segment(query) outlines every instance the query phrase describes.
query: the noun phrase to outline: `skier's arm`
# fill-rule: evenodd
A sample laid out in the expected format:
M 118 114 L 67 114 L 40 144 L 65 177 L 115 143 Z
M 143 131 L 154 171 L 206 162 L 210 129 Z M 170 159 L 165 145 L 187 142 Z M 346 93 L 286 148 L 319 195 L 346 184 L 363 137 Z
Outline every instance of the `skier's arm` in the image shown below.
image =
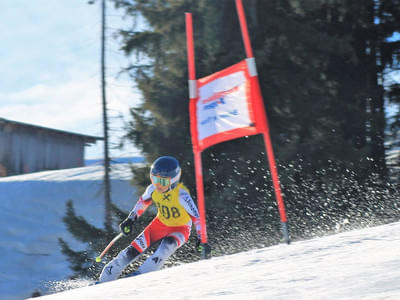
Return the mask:
M 153 185 L 149 185 L 146 189 L 146 190 L 141 197 L 140 197 L 132 211 L 130 213 L 128 217 L 134 220 L 142 215 L 147 208 L 152 204 L 152 200 L 151 195 L 154 190 L 154 186 Z
M 199 237 L 201 236 L 201 226 L 199 213 L 197 208 L 192 198 L 189 193 L 185 190 L 181 189 L 179 193 L 179 199 L 180 203 L 185 209 L 190 216 L 195 227 L 198 238 Z
M 133 224 L 139 216 L 141 216 L 148 206 L 152 205 L 152 200 L 151 195 L 155 188 L 151 185 L 147 187 L 147 188 L 143 195 L 140 197 L 135 206 L 126 219 L 119 225 L 120 229 L 123 234 L 128 235 L 132 232 Z
M 199 252 L 201 252 L 201 257 L 204 258 L 209 258 L 211 254 L 211 248 L 209 244 L 207 243 L 203 243 L 202 239 L 201 238 L 201 227 L 200 216 L 197 208 L 193 200 L 190 195 L 186 190 L 182 189 L 181 189 L 179 193 L 179 199 L 180 203 L 190 215 L 196 229 L 197 235 L 196 247 Z

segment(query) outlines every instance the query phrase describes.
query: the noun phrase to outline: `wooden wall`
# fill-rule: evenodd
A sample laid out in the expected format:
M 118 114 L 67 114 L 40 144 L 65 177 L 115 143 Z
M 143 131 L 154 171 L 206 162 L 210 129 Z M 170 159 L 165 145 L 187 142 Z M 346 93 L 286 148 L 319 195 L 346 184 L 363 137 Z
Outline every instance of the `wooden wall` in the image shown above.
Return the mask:
M 15 123 L 3 123 L 0 123 L 0 176 L 7 176 L 19 174 L 35 172 L 45 170 L 61 169 L 84 166 L 84 147 L 89 138 L 82 135 L 75 134 L 49 129 L 48 130 L 42 127 L 28 126 L 21 126 Z M 97 141 L 92 138 L 92 142 Z

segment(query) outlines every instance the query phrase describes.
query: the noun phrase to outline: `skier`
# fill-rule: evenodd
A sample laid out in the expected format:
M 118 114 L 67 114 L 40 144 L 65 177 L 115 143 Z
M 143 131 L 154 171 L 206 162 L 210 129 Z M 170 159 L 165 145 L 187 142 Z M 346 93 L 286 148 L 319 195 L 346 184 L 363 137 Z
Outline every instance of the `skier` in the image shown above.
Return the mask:
M 181 169 L 178 162 L 174 157 L 168 156 L 162 156 L 155 160 L 151 167 L 150 174 L 151 183 L 146 189 L 144 193 L 139 199 L 135 206 L 128 216 L 119 226 L 121 231 L 125 235 L 129 235 L 136 220 L 154 202 L 157 207 L 158 211 L 157 215 L 141 234 L 132 241 L 130 245 L 123 250 L 112 260 L 104 266 L 99 279 L 99 283 L 117 279 L 125 268 L 139 257 L 148 247 L 161 240 L 161 243 L 152 256 L 148 257 L 145 261 L 133 275 L 136 275 L 161 269 L 165 261 L 180 247 L 188 241 L 193 223 L 196 229 L 199 245 L 201 229 L 198 210 L 192 199 L 188 190 L 183 184 L 179 182 L 181 175 Z

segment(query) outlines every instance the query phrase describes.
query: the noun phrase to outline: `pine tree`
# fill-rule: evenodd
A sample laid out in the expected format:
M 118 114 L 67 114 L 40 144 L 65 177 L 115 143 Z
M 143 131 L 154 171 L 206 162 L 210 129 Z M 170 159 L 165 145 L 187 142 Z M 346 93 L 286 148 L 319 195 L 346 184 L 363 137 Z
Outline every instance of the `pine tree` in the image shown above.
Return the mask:
M 395 77 L 400 70 L 400 1 L 396 0 L 380 0 L 377 5 L 377 16 L 378 20 L 380 44 L 379 43 L 380 62 L 382 73 L 382 84 L 384 88 L 384 94 L 386 105 L 390 105 L 397 108 L 397 110 L 393 115 L 389 121 L 389 148 L 399 149 L 400 145 L 399 139 L 400 135 L 400 80 Z M 391 161 L 392 178 L 396 184 L 400 184 L 398 178 L 400 178 L 398 171 L 400 168 L 400 150 L 397 156 L 397 162 L 395 158 Z
M 65 240 L 59 238 L 59 241 L 62 253 L 66 256 L 70 264 L 70 269 L 74 272 L 73 276 L 85 277 L 93 279 L 97 278 L 101 270 L 102 265 L 95 263 L 95 259 L 98 255 L 108 243 L 117 233 L 113 230 L 109 231 L 97 228 L 91 225 L 81 216 L 77 216 L 71 200 L 66 203 L 66 213 L 63 220 L 66 225 L 69 232 L 80 242 L 87 244 L 85 250 L 76 251 L 71 248 Z M 112 205 L 112 215 L 115 223 L 119 224 L 126 214 L 120 210 L 114 205 Z M 117 247 L 116 247 L 110 251 L 109 255 L 115 255 Z
M 323 210 L 324 201 L 332 192 L 340 195 L 329 202 L 332 207 L 340 207 L 343 214 L 367 197 L 353 190 L 354 200 L 347 200 L 348 186 L 342 182 L 350 171 L 354 186 L 362 185 L 375 173 L 380 174 L 382 180 L 386 174 L 383 132 L 385 125 L 381 62 L 380 58 L 382 38 L 376 25 L 377 1 L 316 1 L 285 0 L 257 1 L 245 2 L 245 7 L 262 90 L 269 120 L 276 156 L 281 168 L 281 178 L 289 205 L 295 211 L 304 205 L 304 198 L 310 199 L 306 209 Z M 149 162 L 161 155 L 175 155 L 183 164 L 183 181 L 194 191 L 193 166 L 189 128 L 186 53 L 184 26 L 184 11 L 193 12 L 194 20 L 197 77 L 208 75 L 243 59 L 244 54 L 234 1 L 116 1 L 117 6 L 125 8 L 127 15 L 143 19 L 147 27 L 139 32 L 134 29 L 121 32 L 123 47 L 128 55 L 136 55 L 138 61 L 127 69 L 143 94 L 143 103 L 132 109 L 132 118 L 127 136 L 143 151 Z M 268 212 L 267 222 L 275 221 L 269 208 L 275 206 L 262 139 L 257 136 L 216 145 L 203 152 L 203 164 L 207 207 L 231 207 L 241 203 L 240 209 L 250 213 L 255 209 Z M 147 182 L 148 167 L 135 171 L 135 183 L 143 187 Z M 318 191 L 302 186 L 307 181 L 315 183 Z M 300 199 L 295 186 L 307 191 Z M 255 199 L 256 205 L 250 204 L 245 199 Z M 315 200 L 323 201 L 314 208 Z

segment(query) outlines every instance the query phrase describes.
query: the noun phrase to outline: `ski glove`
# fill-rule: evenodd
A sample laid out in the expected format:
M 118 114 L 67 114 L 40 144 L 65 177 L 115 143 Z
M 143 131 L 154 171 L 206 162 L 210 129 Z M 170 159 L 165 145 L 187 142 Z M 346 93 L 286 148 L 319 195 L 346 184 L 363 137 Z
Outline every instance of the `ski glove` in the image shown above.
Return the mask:
M 119 227 L 121 231 L 124 235 L 128 235 L 132 232 L 134 221 L 135 220 L 129 217 L 128 216 L 119 226 Z
M 211 250 L 211 248 L 209 244 L 208 243 L 204 243 L 204 245 L 201 241 L 201 237 L 199 236 L 197 236 L 196 241 L 196 250 L 200 253 L 204 252 L 202 251 L 210 252 Z
M 201 244 L 201 237 L 199 236 L 197 236 L 196 241 L 196 249 L 200 249 L 199 248 Z
M 196 249 L 199 254 L 200 254 L 202 259 L 207 259 L 211 257 L 211 246 L 207 243 L 201 243 L 201 238 L 199 237 L 197 237 L 196 242 Z

